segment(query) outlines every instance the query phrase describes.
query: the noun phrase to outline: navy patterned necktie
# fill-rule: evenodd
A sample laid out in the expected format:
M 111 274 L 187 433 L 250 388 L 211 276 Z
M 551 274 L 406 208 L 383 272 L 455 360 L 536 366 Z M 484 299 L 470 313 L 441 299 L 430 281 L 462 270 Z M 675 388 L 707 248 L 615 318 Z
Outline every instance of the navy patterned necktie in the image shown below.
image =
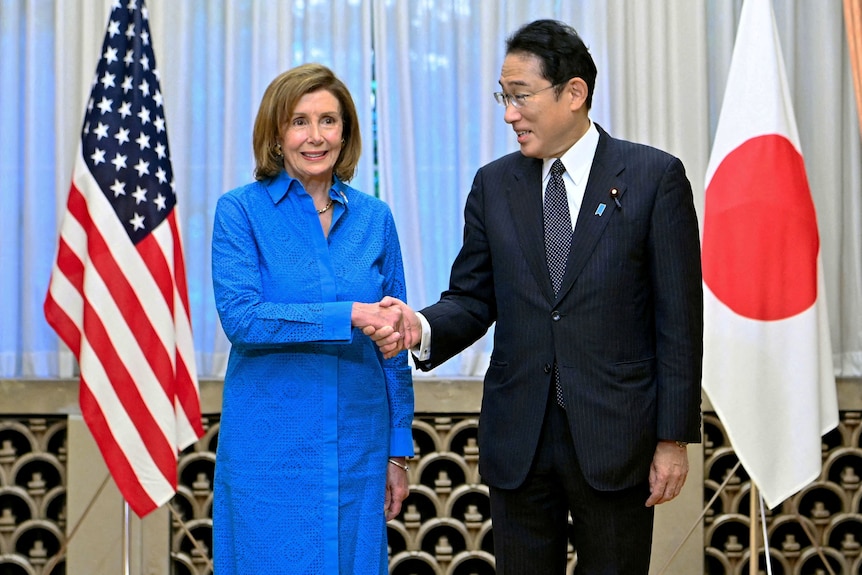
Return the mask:
M 558 292 L 565 272 L 572 234 L 571 220 L 565 186 L 561 175 L 567 170 L 558 158 L 553 163 L 544 198 L 544 226 L 546 254 L 550 276 L 555 294 Z
M 565 271 L 572 235 L 572 226 L 565 186 L 561 175 L 567 170 L 558 158 L 553 164 L 544 197 L 544 228 L 546 253 L 549 271 L 555 295 L 559 291 Z M 555 360 L 553 374 L 556 401 L 559 406 L 566 408 L 560 383 L 560 377 L 558 367 Z

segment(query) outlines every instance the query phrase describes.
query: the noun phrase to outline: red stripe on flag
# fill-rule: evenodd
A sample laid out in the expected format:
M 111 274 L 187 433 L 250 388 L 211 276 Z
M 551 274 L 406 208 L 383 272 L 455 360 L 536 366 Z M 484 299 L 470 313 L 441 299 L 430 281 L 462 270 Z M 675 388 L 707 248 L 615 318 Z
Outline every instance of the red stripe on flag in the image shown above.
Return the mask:
M 84 264 L 62 237 L 60 239 L 57 258 L 57 267 L 77 291 L 83 296 L 83 288 L 85 272 L 85 268 Z M 69 194 L 78 194 L 78 191 L 73 187 Z
M 83 418 L 94 438 L 101 452 L 109 471 L 118 487 L 134 512 L 141 517 L 155 509 L 157 505 L 142 487 L 139 480 L 127 458 L 125 453 L 115 440 L 99 405 L 82 375 L 79 391 L 79 399 Z
M 48 324 L 55 330 L 61 339 L 73 353 L 77 357 L 80 351 L 81 332 L 78 326 L 61 305 L 56 302 L 49 291 L 45 300 L 43 308 Z M 85 265 L 61 236 L 59 240 L 56 262 L 57 269 L 67 280 L 77 292 L 79 296 L 83 298 L 83 286 L 85 271 Z M 70 194 L 67 200 L 67 208 L 73 197 L 79 197 L 80 193 L 73 182 L 70 188 Z
M 177 398 L 188 420 L 199 437 L 205 433 L 202 423 L 199 392 L 196 382 L 192 378 L 183 356 L 178 352 L 176 359 L 177 384 L 176 389 Z M 181 310 L 190 326 L 190 311 L 181 236 L 176 218 L 176 212 L 172 212 L 167 218 L 174 240 L 174 275 L 175 289 L 181 301 L 183 309 Z M 187 351 L 194 353 L 193 349 Z
M 70 349 L 77 358 L 80 353 L 80 338 L 81 334 L 78 327 L 72 319 L 58 303 L 53 298 L 49 292 L 44 305 L 44 312 L 48 323 L 57 333 L 60 338 Z
M 165 255 L 154 234 L 150 234 L 135 246 L 145 264 L 170 310 L 173 312 L 174 304 L 173 296 L 174 286 L 169 264 L 166 260 Z
M 176 219 L 176 212 L 172 212 L 167 219 L 170 226 L 172 238 L 175 238 L 174 245 L 174 279 L 176 290 L 179 295 L 186 314 L 186 318 L 190 320 L 190 309 L 188 297 L 188 292 L 186 280 L 186 273 L 182 245 L 181 236 Z
M 199 393 L 194 381 L 191 377 L 183 357 L 178 354 L 176 359 L 177 365 L 176 397 L 192 427 L 200 438 L 205 432 L 202 423 L 202 418 Z

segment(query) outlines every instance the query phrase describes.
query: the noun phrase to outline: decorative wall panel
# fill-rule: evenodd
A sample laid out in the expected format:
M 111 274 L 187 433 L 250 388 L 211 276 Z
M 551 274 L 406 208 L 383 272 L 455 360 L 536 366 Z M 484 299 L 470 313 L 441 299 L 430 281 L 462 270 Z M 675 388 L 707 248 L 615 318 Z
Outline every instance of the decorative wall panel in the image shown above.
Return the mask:
M 413 432 L 416 458 L 411 462 L 409 472 L 411 491 L 403 506 L 401 516 L 388 523 L 389 539 L 390 569 L 391 575 L 489 575 L 494 573 L 493 541 L 490 518 L 488 488 L 482 484 L 478 470 L 477 417 L 419 417 L 414 421 Z
M 0 419 L 0 575 L 61 575 L 65 573 L 65 555 L 62 551 L 65 544 L 66 516 L 66 418 Z
M 418 416 L 413 428 L 417 458 L 410 462 L 411 493 L 400 516 L 388 524 L 391 575 L 485 575 L 494 573 L 493 538 L 489 514 L 488 491 L 478 474 L 477 417 L 469 415 Z M 64 575 L 66 531 L 66 417 L 4 417 L 0 418 L 0 575 Z M 766 531 L 774 575 L 827 575 L 824 558 L 834 573 L 862 575 L 862 411 L 844 411 L 838 428 L 823 438 L 823 468 L 820 477 L 777 508 L 767 512 Z M 212 512 L 212 485 L 218 429 L 218 416 L 206 418 L 207 435 L 181 455 L 178 471 L 181 485 L 172 503 L 179 516 L 171 520 L 171 574 L 176 575 L 210 575 Z M 705 571 L 710 575 L 746 575 L 749 571 L 749 513 L 750 481 L 743 468 L 738 468 L 704 516 Z M 704 415 L 704 504 L 712 499 L 738 461 L 715 414 Z M 576 559 L 570 549 L 569 572 L 573 571 Z M 762 573 L 766 573 L 762 556 L 759 561 Z
M 400 516 L 389 524 L 390 574 L 395 575 L 485 575 L 494 573 L 493 538 L 489 514 L 488 491 L 478 475 L 477 418 L 468 416 L 418 416 L 414 424 L 416 459 L 410 462 L 411 493 Z M 824 464 L 820 478 L 768 514 L 766 525 L 774 575 L 826 575 L 821 552 L 836 573 L 862 575 L 862 488 L 862 444 L 860 440 L 862 417 L 859 412 L 843 412 L 840 427 L 824 437 Z M 706 571 L 709 575 L 741 575 L 749 573 L 749 507 L 750 481 L 743 468 L 739 468 L 704 516 Z M 183 485 L 176 504 L 185 509 L 189 529 L 209 536 L 211 496 L 207 489 L 211 482 L 216 424 L 199 444 L 182 458 L 179 468 Z M 714 495 L 738 461 L 715 414 L 704 415 L 705 435 L 704 506 Z M 205 575 L 189 542 L 176 529 L 173 550 L 175 575 Z M 576 559 L 570 547 L 568 572 L 573 573 Z M 766 573 L 765 562 L 761 556 L 761 569 Z

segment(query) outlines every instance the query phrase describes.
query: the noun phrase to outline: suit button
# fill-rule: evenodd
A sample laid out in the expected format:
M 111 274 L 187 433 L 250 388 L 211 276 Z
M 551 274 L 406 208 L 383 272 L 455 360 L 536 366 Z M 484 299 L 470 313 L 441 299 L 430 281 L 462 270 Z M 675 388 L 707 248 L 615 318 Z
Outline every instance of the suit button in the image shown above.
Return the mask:
M 553 321 L 559 321 L 561 317 L 559 311 L 555 310 L 551 313 L 551 317 Z
M 550 374 L 552 370 L 552 366 L 551 365 L 546 363 L 543 367 L 544 373 L 549 374 Z

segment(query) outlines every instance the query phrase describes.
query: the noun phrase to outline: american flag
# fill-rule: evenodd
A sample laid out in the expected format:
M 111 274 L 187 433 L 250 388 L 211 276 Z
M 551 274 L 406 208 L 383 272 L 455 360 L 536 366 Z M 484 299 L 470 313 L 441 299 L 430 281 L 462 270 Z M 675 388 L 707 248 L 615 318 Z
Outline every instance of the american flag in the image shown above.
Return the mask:
M 79 149 L 75 159 L 67 207 L 61 225 L 58 251 L 44 308 L 48 322 L 77 357 L 80 371 L 79 397 L 82 414 L 119 489 L 133 511 L 142 517 L 172 498 L 177 488 L 177 452 L 195 442 L 203 433 L 176 194 L 169 153 L 162 99 L 144 0 L 114 1 L 85 117 Z

